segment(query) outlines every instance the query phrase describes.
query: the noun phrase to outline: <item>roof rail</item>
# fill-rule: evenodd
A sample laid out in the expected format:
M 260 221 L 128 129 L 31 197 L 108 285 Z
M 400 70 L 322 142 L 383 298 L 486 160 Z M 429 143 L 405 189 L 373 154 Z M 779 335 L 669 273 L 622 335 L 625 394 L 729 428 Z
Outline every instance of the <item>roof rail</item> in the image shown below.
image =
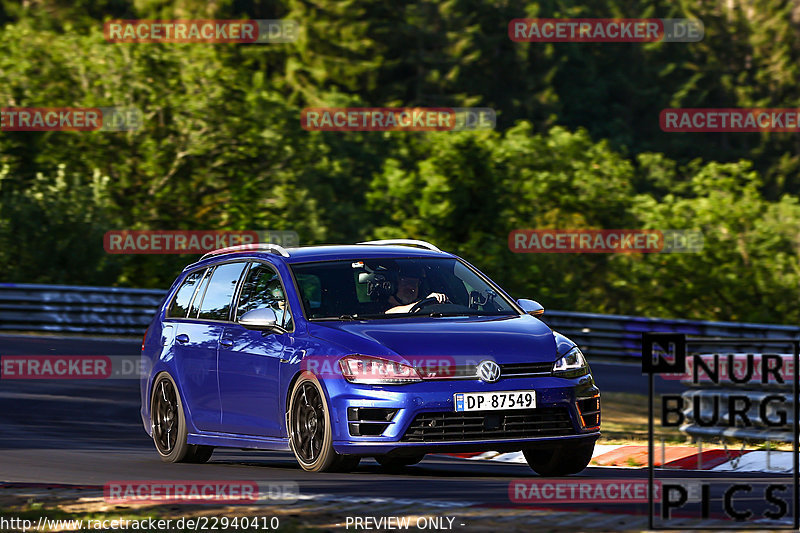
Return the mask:
M 389 239 L 385 240 L 376 240 L 356 243 L 360 245 L 401 245 L 421 247 L 433 251 L 443 253 L 445 253 L 434 245 L 425 241 L 409 239 Z
M 264 243 L 257 243 L 253 244 L 247 244 L 227 247 L 211 251 L 205 254 L 201 258 L 201 260 L 211 256 L 235 252 L 262 251 L 276 253 L 284 257 L 290 257 L 288 251 L 280 245 Z

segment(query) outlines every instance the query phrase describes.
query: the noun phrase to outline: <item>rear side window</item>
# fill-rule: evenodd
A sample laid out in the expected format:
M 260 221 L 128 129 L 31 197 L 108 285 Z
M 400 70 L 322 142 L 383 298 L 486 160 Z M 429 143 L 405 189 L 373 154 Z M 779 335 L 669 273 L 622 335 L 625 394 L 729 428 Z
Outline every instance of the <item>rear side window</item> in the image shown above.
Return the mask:
M 185 318 L 191 301 L 204 270 L 199 270 L 188 275 L 176 293 L 175 297 L 167 312 L 167 318 Z
M 197 291 L 191 305 L 188 316 L 191 318 L 196 318 L 199 311 L 199 307 L 207 288 L 213 271 L 213 267 L 206 270 L 203 279 L 199 282 Z
M 232 298 L 243 269 L 246 263 L 242 262 L 218 265 L 213 272 L 209 284 L 205 291 L 199 313 L 198 318 L 202 319 L 217 320 L 228 320 Z

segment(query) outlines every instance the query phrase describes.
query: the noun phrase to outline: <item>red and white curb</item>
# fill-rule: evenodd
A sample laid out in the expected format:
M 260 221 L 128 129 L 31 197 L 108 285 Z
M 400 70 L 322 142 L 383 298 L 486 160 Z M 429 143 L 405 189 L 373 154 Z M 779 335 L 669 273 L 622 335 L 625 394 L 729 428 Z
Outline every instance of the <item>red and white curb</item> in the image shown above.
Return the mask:
M 778 451 L 743 450 L 732 448 L 704 448 L 701 452 L 697 447 L 681 446 L 668 446 L 663 449 L 659 446 L 655 446 L 655 465 L 666 469 L 738 472 L 791 473 L 793 467 L 792 452 Z M 612 467 L 643 468 L 648 466 L 648 447 L 639 445 L 596 445 L 590 466 L 599 467 Z M 494 451 L 476 454 L 451 454 L 454 456 L 471 460 L 485 460 L 512 463 L 527 463 L 522 452 L 499 453 Z

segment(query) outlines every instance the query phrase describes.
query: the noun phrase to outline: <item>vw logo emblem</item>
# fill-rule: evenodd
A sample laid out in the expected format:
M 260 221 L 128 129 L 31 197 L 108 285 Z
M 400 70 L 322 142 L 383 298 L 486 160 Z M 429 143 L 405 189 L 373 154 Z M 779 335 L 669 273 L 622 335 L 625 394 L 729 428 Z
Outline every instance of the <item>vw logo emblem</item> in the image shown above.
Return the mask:
M 480 362 L 476 369 L 476 375 L 481 380 L 488 383 L 492 383 L 499 380 L 501 371 L 499 365 L 493 361 L 489 360 Z

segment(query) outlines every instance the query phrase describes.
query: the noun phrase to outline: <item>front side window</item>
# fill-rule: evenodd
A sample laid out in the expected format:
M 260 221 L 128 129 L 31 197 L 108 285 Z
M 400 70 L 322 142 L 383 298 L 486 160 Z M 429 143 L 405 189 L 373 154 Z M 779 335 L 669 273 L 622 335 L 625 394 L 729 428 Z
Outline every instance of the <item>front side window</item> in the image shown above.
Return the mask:
M 185 318 L 196 289 L 204 271 L 203 269 L 190 273 L 183 282 L 177 292 L 166 314 L 167 318 Z
M 213 272 L 200 305 L 198 318 L 212 320 L 228 320 L 233 296 L 243 269 L 246 263 L 241 262 L 217 265 Z
M 250 310 L 269 308 L 275 311 L 279 325 L 288 330 L 292 329 L 292 317 L 278 273 L 271 267 L 262 263 L 253 263 L 243 283 L 236 314 L 237 319 Z

